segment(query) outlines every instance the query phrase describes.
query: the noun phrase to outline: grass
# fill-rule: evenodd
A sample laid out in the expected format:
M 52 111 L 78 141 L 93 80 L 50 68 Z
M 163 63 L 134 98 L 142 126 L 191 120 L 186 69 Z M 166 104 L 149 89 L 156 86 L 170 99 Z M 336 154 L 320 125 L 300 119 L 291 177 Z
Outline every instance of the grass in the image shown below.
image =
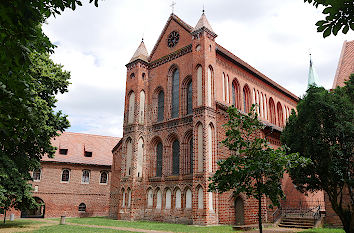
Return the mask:
M 0 224 L 0 229 L 15 228 L 26 228 L 30 226 L 31 225 L 43 224 L 46 222 L 32 221 L 34 220 L 22 219 L 15 219 L 17 220 L 13 221 L 6 220 L 6 221 L 5 225 L 2 220 Z
M 67 218 L 65 222 L 73 223 L 89 225 L 109 226 L 118 227 L 124 227 L 137 229 L 156 230 L 162 231 L 183 232 L 206 232 L 215 233 L 226 232 L 224 233 L 230 232 L 235 233 L 231 226 L 222 225 L 218 226 L 199 226 L 179 224 L 165 223 L 159 222 L 137 221 L 127 221 L 115 220 L 102 217 L 91 217 L 89 218 Z
M 313 228 L 315 229 L 310 229 L 302 231 L 300 232 L 303 233 L 342 233 L 346 232 L 342 229 L 330 228 Z
M 32 231 L 29 232 L 34 233 L 64 233 L 62 232 L 69 233 L 76 233 L 80 232 L 89 233 L 103 232 L 108 233 L 114 233 L 118 232 L 123 233 L 132 233 L 132 231 L 123 231 L 111 229 L 101 228 L 96 228 L 80 226 L 64 225 L 56 225 L 52 226 L 48 226 L 42 227 L 36 230 Z

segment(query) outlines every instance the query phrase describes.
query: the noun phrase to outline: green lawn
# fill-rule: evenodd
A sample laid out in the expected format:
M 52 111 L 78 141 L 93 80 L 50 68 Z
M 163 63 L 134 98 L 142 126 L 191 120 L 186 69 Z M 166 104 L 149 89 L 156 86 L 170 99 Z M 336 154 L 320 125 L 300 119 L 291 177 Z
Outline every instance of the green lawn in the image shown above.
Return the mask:
M 328 228 L 316 228 L 312 229 L 301 231 L 301 233 L 342 233 L 346 232 L 342 229 Z
M 62 232 L 69 233 L 76 233 L 80 232 L 89 233 L 103 232 L 112 233 L 120 232 L 121 233 L 134 233 L 131 231 L 123 231 L 111 229 L 100 228 L 96 228 L 80 226 L 60 225 L 56 225 L 52 226 L 47 226 L 39 228 L 38 230 L 30 231 L 32 233 L 64 233 Z
M 235 233 L 237 231 L 233 231 L 232 227 L 223 225 L 217 226 L 197 226 L 180 224 L 164 223 L 158 222 L 136 221 L 132 222 L 128 221 L 115 220 L 107 218 L 101 217 L 92 217 L 88 218 L 67 218 L 66 221 L 71 223 L 75 223 L 89 225 L 111 226 L 118 227 L 125 227 L 138 229 L 155 230 L 165 231 L 180 232 L 211 232 L 209 233 L 231 232 Z
M 34 220 L 22 219 L 15 219 L 17 220 L 13 221 L 6 220 L 6 222 L 7 223 L 3 224 L 3 220 L 1 220 L 0 225 L 0 231 L 1 229 L 10 228 L 25 228 L 31 225 L 43 224 L 46 222 L 32 221 Z

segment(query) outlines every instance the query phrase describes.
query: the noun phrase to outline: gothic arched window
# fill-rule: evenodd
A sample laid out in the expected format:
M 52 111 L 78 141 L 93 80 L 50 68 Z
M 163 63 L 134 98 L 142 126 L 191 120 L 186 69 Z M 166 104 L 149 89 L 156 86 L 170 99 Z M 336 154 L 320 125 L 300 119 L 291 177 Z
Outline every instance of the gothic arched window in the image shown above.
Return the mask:
M 136 93 L 132 92 L 129 97 L 128 112 L 128 124 L 130 124 L 134 122 L 134 118 L 135 104 L 135 94 Z
M 272 98 L 270 98 L 269 101 L 269 114 L 270 122 L 275 125 L 276 123 L 275 107 L 275 106 L 274 102 Z
M 144 119 L 145 103 L 145 92 L 143 91 L 140 92 L 140 97 L 139 112 L 139 123 L 142 124 L 144 123 Z
M 193 105 L 192 102 L 192 81 L 190 81 L 187 85 L 187 114 L 191 114 L 192 112 Z
M 163 146 L 161 142 L 159 142 L 156 147 L 156 175 L 157 177 L 161 177 L 162 175 L 162 158 L 163 150 Z
M 126 175 L 131 175 L 131 168 L 132 156 L 133 150 L 132 146 L 132 142 L 131 138 L 128 138 L 126 148 L 127 152 L 125 153 L 127 154 L 126 159 Z
M 251 101 L 250 95 L 250 91 L 247 85 L 245 87 L 244 85 L 243 92 L 243 104 L 244 110 L 247 114 L 250 110 L 251 104 L 250 99 Z
M 189 142 L 189 148 L 190 164 L 190 173 L 193 173 L 193 137 L 192 137 Z
M 174 118 L 178 117 L 179 113 L 179 70 L 177 69 L 175 69 L 172 76 L 172 96 L 171 113 L 171 117 Z
M 164 117 L 164 92 L 162 91 L 160 91 L 158 95 L 158 116 L 157 121 L 163 121 Z
M 197 104 L 198 106 L 202 105 L 202 98 L 203 94 L 202 96 L 203 87 L 202 72 L 202 68 L 200 65 L 197 69 Z
M 172 146 L 172 163 L 173 167 L 172 168 L 172 174 L 179 174 L 179 165 L 180 149 L 180 145 L 178 140 L 174 140 Z
M 277 116 L 278 120 L 278 126 L 282 127 L 284 123 L 283 110 L 283 108 L 280 102 L 278 102 L 277 105 L 277 112 L 278 118 Z
M 143 167 L 142 169 L 143 163 L 143 153 L 144 143 L 143 138 L 139 138 L 138 143 L 137 160 L 137 177 L 142 177 L 142 175 Z

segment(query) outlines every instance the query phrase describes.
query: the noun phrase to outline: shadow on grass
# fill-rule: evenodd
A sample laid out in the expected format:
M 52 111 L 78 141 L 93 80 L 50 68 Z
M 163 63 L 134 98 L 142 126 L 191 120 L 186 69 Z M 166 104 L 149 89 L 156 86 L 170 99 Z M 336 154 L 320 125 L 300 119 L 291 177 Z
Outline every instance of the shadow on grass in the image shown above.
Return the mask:
M 25 228 L 31 225 L 42 224 L 44 223 L 42 222 L 29 220 L 25 220 L 20 219 L 13 221 L 6 221 L 5 225 L 2 221 L 0 224 L 0 229 L 15 228 Z

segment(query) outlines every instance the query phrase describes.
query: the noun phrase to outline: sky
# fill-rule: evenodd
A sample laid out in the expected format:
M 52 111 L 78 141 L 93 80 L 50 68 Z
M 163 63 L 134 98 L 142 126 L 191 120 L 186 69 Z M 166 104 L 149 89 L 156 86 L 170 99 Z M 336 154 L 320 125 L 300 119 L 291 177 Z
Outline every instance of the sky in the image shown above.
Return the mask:
M 71 72 L 71 83 L 68 94 L 58 95 L 57 109 L 68 115 L 71 126 L 67 131 L 122 137 L 126 73 L 126 66 L 143 38 L 150 53 L 172 11 L 171 0 L 101 0 L 98 8 L 84 0 L 83 5 L 74 11 L 67 9 L 61 15 L 49 18 L 43 28 L 45 33 L 57 47 L 51 57 L 55 62 L 63 65 L 64 69 Z M 184 21 L 194 27 L 201 15 L 203 6 L 209 22 L 218 36 L 215 41 L 299 97 L 306 92 L 309 64 L 309 56 L 310 52 L 322 86 L 328 89 L 332 86 L 343 42 L 353 40 L 354 35 L 352 31 L 345 35 L 341 34 L 324 38 L 316 30 L 315 22 L 323 18 L 321 10 L 299 0 L 175 0 L 174 13 Z

